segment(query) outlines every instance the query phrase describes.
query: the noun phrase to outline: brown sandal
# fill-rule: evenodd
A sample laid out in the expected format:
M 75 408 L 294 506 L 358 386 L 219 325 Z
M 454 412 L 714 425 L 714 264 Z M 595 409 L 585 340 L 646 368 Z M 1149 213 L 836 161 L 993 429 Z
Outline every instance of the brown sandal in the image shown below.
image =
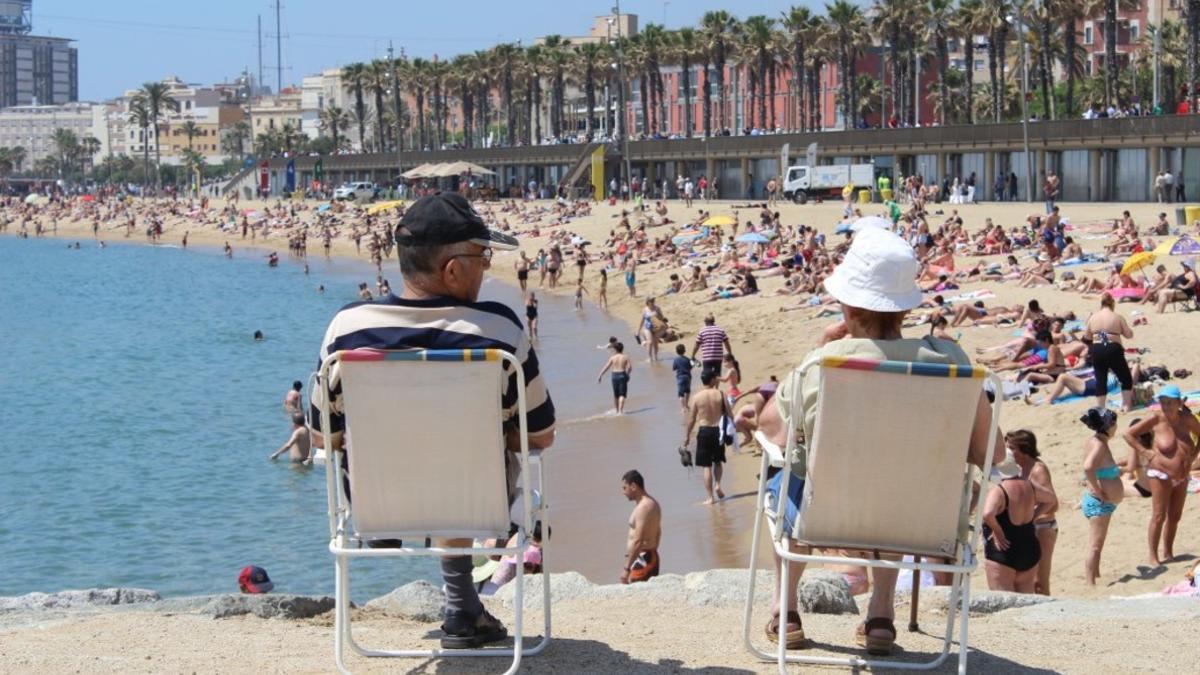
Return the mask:
M 869 655 L 880 656 L 886 656 L 891 654 L 894 646 L 897 633 L 893 621 L 882 617 L 876 617 L 867 620 L 865 623 L 859 624 L 856 630 L 856 643 L 866 648 Z M 886 631 L 890 633 L 890 637 L 883 637 L 876 635 L 871 635 L 872 631 Z
M 785 645 L 787 649 L 801 649 L 807 641 L 803 629 L 799 613 L 791 610 L 787 615 L 787 624 L 785 628 Z M 768 638 L 771 642 L 777 643 L 779 639 L 780 619 L 777 615 L 771 618 L 766 627 L 765 631 Z

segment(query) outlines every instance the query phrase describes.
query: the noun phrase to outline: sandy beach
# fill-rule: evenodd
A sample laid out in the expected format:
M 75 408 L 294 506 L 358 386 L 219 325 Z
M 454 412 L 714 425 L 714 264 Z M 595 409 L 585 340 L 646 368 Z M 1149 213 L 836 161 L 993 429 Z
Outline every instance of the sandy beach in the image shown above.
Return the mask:
M 167 671 L 278 672 L 328 671 L 331 666 L 331 617 L 298 622 L 239 619 L 215 622 L 194 617 L 125 612 L 113 615 L 77 617 L 34 629 L 19 629 L 0 640 L 0 661 L 36 672 L 160 672 Z M 1077 420 L 1088 403 L 1032 406 L 1016 401 L 1004 404 L 1003 429 L 1028 428 L 1037 434 L 1042 456 L 1052 472 L 1061 505 L 1052 584 L 1053 596 L 1091 600 L 1155 593 L 1180 580 L 1200 549 L 1200 527 L 1196 527 L 1194 497 L 1185 511 L 1175 548 L 1179 559 L 1157 568 L 1147 566 L 1146 525 L 1150 515 L 1149 499 L 1127 498 L 1113 518 L 1101 566 L 1101 582 L 1092 589 L 1083 582 L 1083 559 L 1088 527 L 1080 511 L 1083 443 L 1088 434 Z M 732 607 L 660 611 L 653 603 L 568 601 L 561 610 L 563 640 L 552 657 L 528 662 L 529 671 L 613 672 L 680 672 L 703 666 L 722 672 L 762 671 L 738 646 L 739 611 Z M 638 269 L 638 297 L 628 298 L 620 274 L 609 274 L 610 313 L 632 326 L 638 319 L 646 295 L 655 295 L 672 325 L 683 331 L 689 349 L 705 314 L 712 312 L 730 337 L 748 387 L 784 373 L 809 351 L 831 319 L 808 319 L 809 311 L 779 312 L 798 298 L 775 295 L 781 278 L 763 278 L 758 295 L 696 305 L 703 294 L 663 295 L 673 269 L 644 265 Z M 1051 629 L 1051 623 L 996 615 L 978 619 L 971 643 L 983 652 L 978 668 L 1009 670 L 1017 653 L 1023 666 L 1068 672 L 1122 672 L 1130 666 L 1112 645 L 1154 643 L 1170 630 L 1171 619 L 1140 621 L 1131 629 L 1086 608 L 1112 606 L 1111 602 L 1078 605 L 1086 616 L 1075 616 L 1070 624 Z M 1122 305 L 1117 310 L 1130 320 L 1135 309 L 1145 312 L 1150 324 L 1136 327 L 1131 346 L 1147 348 L 1143 363 L 1199 370 L 1191 342 L 1196 314 L 1177 312 L 1155 315 L 1152 306 Z M 1082 319 L 1098 306 L 1098 300 L 1051 288 L 1021 289 L 1013 282 L 966 283 L 958 293 L 987 288 L 996 294 L 987 304 L 1016 305 L 1035 297 L 1051 314 L 1072 310 Z M 177 245 L 186 229 L 190 246 L 222 246 L 228 239 L 238 256 L 275 250 L 286 257 L 287 242 L 277 234 L 251 242 L 181 218 L 166 221 L 162 243 Z M 1009 227 L 1042 210 L 1042 204 L 931 205 L 931 223 L 939 222 L 956 207 L 970 232 L 979 230 L 986 217 Z M 1073 223 L 1113 220 L 1127 207 L 1140 227 L 1147 228 L 1163 210 L 1174 223 L 1174 205 L 1062 204 L 1062 212 Z M 778 206 L 784 224 L 813 226 L 830 236 L 841 216 L 841 203 Z M 617 224 L 623 205 L 597 204 L 590 215 L 561 226 L 599 245 Z M 757 219 L 757 208 L 745 208 L 745 202 L 697 202 L 690 211 L 674 200 L 668 204 L 670 218 L 677 222 L 693 219 L 699 209 L 737 216 L 741 222 Z M 1012 338 L 1013 327 L 962 328 L 961 342 L 968 352 Z M 752 490 L 758 460 L 747 454 L 731 457 L 738 482 L 725 488 L 735 493 Z M 367 612 L 363 631 L 391 636 L 417 626 Z M 832 643 L 848 644 L 855 617 L 820 617 L 822 634 L 828 624 Z M 92 238 L 90 222 L 58 221 L 56 237 L 88 243 Z M 1175 671 L 1190 667 L 1176 650 L 1157 651 L 1153 667 Z M 1053 630 L 1053 647 L 1031 653 L 1023 630 Z M 503 254 L 493 261 L 493 274 L 515 283 L 514 254 Z M 354 242 L 342 237 L 333 240 L 332 255 L 367 260 L 366 247 L 356 256 Z M 521 247 L 532 257 L 548 240 L 524 236 Z M 574 293 L 574 268 L 569 266 L 560 289 L 539 292 Z M 598 284 L 597 264 L 589 266 L 586 283 L 593 298 Z M 1200 374 L 1176 383 L 1186 392 L 1200 387 Z M 359 661 L 354 668 L 368 673 L 391 666 Z M 1081 238 L 1085 251 L 1101 250 L 1105 240 Z M 384 275 L 399 285 L 394 261 L 384 261 Z M 107 241 L 126 241 L 123 230 L 100 232 Z M 629 335 L 623 337 L 633 357 L 646 357 Z M 321 241 L 310 237 L 309 256 L 321 255 Z M 1112 445 L 1119 460 L 1128 450 L 1118 438 Z M 1097 664 L 1080 663 L 1080 653 L 1096 654 Z M 866 215 L 879 214 L 881 205 L 863 206 Z M 978 573 L 973 587 L 985 590 L 987 581 Z M 650 237 L 663 236 L 665 228 L 649 228 Z M 136 231 L 127 241 L 145 242 L 144 235 Z M 748 552 L 750 523 L 747 519 L 744 548 Z M 929 329 L 919 326 L 905 335 L 920 335 Z M 160 645 L 172 643 L 167 661 Z M 976 261 L 959 257 L 959 269 Z M 1162 260 L 1175 273 L 1178 261 Z M 228 648 L 210 650 L 215 640 Z M 594 345 L 580 345 L 594 357 Z M 666 357 L 655 368 L 669 369 Z M 62 644 L 83 645 L 68 652 Z M 913 639 L 902 634 L 901 646 Z

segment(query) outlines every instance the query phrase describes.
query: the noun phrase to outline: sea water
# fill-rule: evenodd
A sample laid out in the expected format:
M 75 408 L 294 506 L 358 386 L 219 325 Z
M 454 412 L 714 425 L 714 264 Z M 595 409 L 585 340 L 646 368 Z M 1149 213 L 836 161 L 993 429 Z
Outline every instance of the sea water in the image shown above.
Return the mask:
M 281 592 L 332 593 L 324 469 L 267 461 L 291 431 L 281 403 L 293 380 L 308 382 L 325 328 L 339 307 L 356 299 L 356 283 L 373 280 L 373 269 L 359 263 L 309 258 L 310 274 L 292 258 L 270 269 L 263 251 L 237 247 L 230 261 L 215 250 L 115 244 L 102 249 L 86 239 L 77 250 L 63 240 L 22 240 L 0 236 L 0 342 L 7 352 L 0 366 L 0 564 L 0 595 L 88 587 L 137 586 L 172 595 L 235 592 L 239 569 L 252 563 L 266 568 Z M 551 568 L 580 570 L 596 581 L 613 582 L 622 567 L 629 505 L 619 492 L 620 476 L 631 467 L 641 470 L 665 510 L 664 571 L 685 571 L 743 564 L 750 497 L 714 508 L 700 507 L 699 472 L 687 473 L 677 463 L 682 426 L 665 348 L 663 363 L 650 367 L 625 326 L 592 306 L 575 313 L 568 298 L 541 297 L 539 352 L 559 415 L 559 436 L 550 454 L 552 529 Z M 407 558 L 354 562 L 352 596 L 359 602 L 410 580 L 439 578 L 436 561 Z M 627 416 L 615 418 L 608 381 L 596 382 L 607 353 L 600 348 L 611 334 L 621 338 L 636 361 Z M 483 295 L 507 302 L 525 319 L 517 289 L 489 281 Z M 385 274 L 398 290 L 399 274 Z

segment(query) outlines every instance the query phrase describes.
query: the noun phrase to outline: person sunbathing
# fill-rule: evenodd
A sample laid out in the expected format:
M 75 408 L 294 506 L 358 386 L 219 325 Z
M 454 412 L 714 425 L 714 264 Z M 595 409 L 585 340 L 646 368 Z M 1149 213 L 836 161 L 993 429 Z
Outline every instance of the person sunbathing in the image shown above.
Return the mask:
M 1025 272 L 1018 283 L 1018 286 L 1026 288 L 1042 285 L 1053 285 L 1055 273 L 1054 267 L 1051 261 L 1048 259 L 1039 263 L 1034 267 Z
M 1045 367 L 1062 369 L 1065 365 L 1065 360 L 1058 346 L 1053 344 L 1053 339 L 1048 329 L 1037 332 L 1034 345 L 1027 354 L 1023 352 L 1017 354 L 1016 358 L 1008 359 L 1003 358 L 992 361 L 988 364 L 994 372 L 999 372 L 1010 370 L 1027 369 Z M 982 357 L 979 362 L 985 362 Z

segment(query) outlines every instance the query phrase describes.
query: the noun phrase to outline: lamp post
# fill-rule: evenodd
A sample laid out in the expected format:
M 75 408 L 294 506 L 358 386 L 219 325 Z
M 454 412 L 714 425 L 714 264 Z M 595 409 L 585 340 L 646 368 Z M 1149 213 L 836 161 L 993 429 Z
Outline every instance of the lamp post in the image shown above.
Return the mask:
M 1018 16 L 1010 16 L 1006 18 L 1009 23 L 1015 23 L 1017 28 L 1020 51 L 1020 66 L 1022 71 L 1021 84 L 1021 102 L 1022 118 L 1023 150 L 1025 161 L 1025 184 L 1027 201 L 1033 202 L 1033 189 L 1032 176 L 1033 168 L 1029 145 L 1028 122 L 1028 72 L 1026 64 L 1026 46 L 1024 38 L 1024 26 L 1023 19 Z

